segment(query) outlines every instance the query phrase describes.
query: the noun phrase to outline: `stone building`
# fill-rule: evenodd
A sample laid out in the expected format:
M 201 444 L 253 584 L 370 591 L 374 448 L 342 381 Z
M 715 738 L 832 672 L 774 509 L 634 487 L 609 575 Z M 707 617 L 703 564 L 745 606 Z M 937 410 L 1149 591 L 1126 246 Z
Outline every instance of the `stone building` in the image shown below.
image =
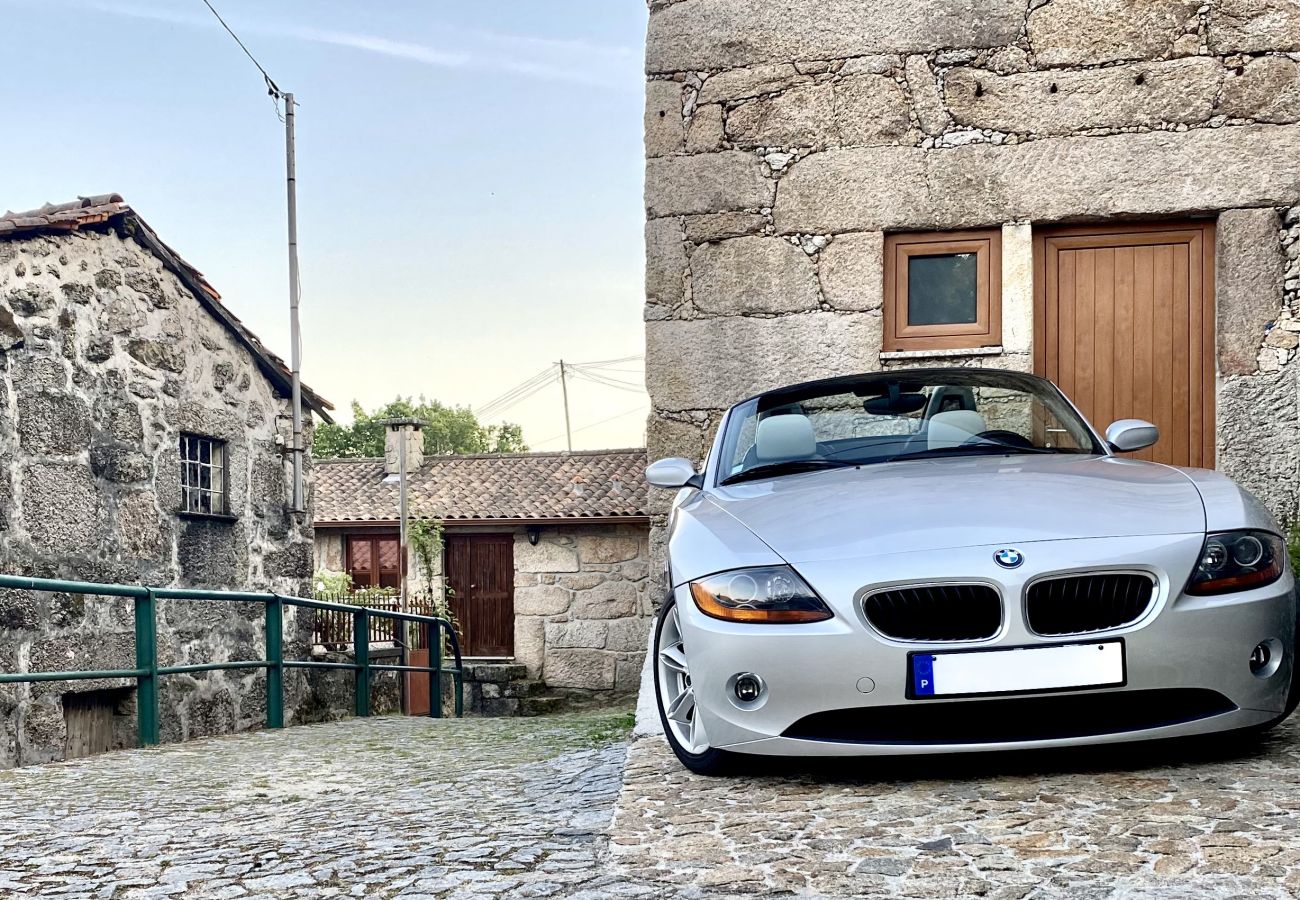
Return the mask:
M 956 363 L 1035 371 L 1055 379 L 1099 428 L 1122 416 L 1149 418 L 1162 429 L 1153 458 L 1182 465 L 1218 466 L 1253 491 L 1285 522 L 1296 521 L 1300 440 L 1295 353 L 1300 333 L 1300 6 L 1292 0 L 806 0 L 651 0 L 646 117 L 647 375 L 653 406 L 649 454 L 703 456 L 721 410 L 738 399 L 781 383 L 889 367 Z M 935 286 L 951 291 L 957 307 L 936 309 Z
M 310 585 L 312 533 L 310 517 L 288 510 L 289 372 L 229 311 L 201 274 L 183 260 L 116 194 L 0 217 L 0 572 L 88 581 L 302 592 Z M 131 601 L 0 590 L 0 672 L 135 668 Z M 86 749 L 82 726 L 103 737 L 114 720 L 112 743 L 134 745 L 133 681 L 0 685 L 0 767 L 60 758 L 68 744 Z M 261 726 L 264 715 L 263 674 L 253 669 L 161 679 L 162 735 L 167 741 Z M 262 608 L 164 600 L 159 606 L 159 665 L 263 658 Z M 287 678 L 286 712 L 299 722 L 308 714 L 304 679 Z M 295 633 L 311 623 L 289 621 L 285 634 L 299 653 L 311 650 Z M 328 402 L 306 389 L 305 406 L 328 421 Z
M 417 430 L 408 439 L 408 511 L 411 518 L 443 522 L 444 552 L 434 565 L 434 587 L 450 589 L 449 604 L 457 620 L 463 654 L 473 659 L 514 660 L 549 688 L 601 692 L 629 692 L 637 687 L 651 615 L 644 450 L 423 457 Z M 354 588 L 401 586 L 397 430 L 389 427 L 387 459 L 345 459 L 316 461 L 316 566 L 320 570 L 349 572 Z M 412 593 L 428 590 L 413 559 L 406 568 Z

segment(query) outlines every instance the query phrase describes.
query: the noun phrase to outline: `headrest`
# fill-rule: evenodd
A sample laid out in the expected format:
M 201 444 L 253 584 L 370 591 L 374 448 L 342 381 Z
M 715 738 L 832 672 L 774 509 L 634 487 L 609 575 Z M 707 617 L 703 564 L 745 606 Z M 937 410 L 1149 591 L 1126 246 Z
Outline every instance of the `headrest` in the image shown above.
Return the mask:
M 960 446 L 974 436 L 988 429 L 984 418 L 977 412 L 970 410 L 952 410 L 934 414 L 929 418 L 927 430 L 927 449 L 935 449 Z
M 757 426 L 755 442 L 755 453 L 759 462 L 768 462 L 810 458 L 816 455 L 816 440 L 812 424 L 808 417 L 800 414 L 784 414 L 762 419 Z

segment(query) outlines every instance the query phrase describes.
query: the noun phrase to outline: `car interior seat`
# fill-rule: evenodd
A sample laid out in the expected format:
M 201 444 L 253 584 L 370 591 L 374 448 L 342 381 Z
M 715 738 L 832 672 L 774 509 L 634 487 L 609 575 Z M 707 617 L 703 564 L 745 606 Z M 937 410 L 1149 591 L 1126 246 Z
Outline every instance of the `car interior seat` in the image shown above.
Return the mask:
M 756 431 L 754 448 L 757 462 L 763 464 L 780 461 L 812 458 L 817 455 L 817 444 L 811 419 L 801 414 L 787 414 L 768 417 L 759 422 Z
M 960 446 L 976 435 L 988 430 L 984 417 L 974 410 L 950 410 L 937 413 L 929 418 L 926 432 L 927 440 L 927 449 L 933 450 Z

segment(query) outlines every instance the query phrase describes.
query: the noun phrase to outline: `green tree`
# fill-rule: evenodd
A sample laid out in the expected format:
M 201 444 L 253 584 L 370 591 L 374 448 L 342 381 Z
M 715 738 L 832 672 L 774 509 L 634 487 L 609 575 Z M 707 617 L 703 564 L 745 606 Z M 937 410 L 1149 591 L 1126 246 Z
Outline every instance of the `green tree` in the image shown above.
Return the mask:
M 353 421 L 351 425 L 323 424 L 316 428 L 313 449 L 315 458 L 383 457 L 385 444 L 385 429 L 381 422 L 388 418 L 411 417 L 423 422 L 424 450 L 426 455 L 523 452 L 527 450 L 520 425 L 508 423 L 497 426 L 483 426 L 468 407 L 452 407 L 421 397 L 417 400 L 400 397 L 368 414 L 356 400 L 352 404 Z

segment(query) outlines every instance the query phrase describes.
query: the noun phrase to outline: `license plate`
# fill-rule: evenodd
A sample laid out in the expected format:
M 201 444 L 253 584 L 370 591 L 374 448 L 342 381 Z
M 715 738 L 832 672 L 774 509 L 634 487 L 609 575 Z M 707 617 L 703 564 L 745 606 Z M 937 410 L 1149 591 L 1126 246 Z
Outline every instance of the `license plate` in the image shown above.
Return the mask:
M 1110 641 L 1074 644 L 980 651 L 960 651 L 941 653 L 914 653 L 909 654 L 910 676 L 910 696 L 915 699 L 934 697 L 969 696 L 1049 691 L 1077 688 L 1116 686 L 1126 683 L 1123 641 Z

